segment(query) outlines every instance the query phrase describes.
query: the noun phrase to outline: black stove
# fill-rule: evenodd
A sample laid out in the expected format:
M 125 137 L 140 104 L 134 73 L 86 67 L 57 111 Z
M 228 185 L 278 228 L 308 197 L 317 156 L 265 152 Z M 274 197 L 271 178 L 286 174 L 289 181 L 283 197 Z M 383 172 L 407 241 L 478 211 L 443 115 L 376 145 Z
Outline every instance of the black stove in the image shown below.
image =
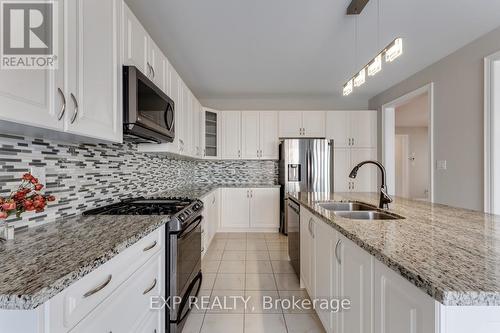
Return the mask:
M 84 215 L 174 215 L 191 205 L 194 201 L 190 199 L 182 198 L 149 198 L 139 197 L 141 198 L 129 199 L 113 204 L 84 212 Z

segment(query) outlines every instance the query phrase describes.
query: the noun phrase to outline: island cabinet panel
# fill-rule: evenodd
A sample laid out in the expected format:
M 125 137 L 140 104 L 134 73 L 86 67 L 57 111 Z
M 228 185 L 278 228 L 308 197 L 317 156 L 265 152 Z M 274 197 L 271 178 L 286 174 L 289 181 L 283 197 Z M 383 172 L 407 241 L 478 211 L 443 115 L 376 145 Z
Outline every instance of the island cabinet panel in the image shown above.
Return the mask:
M 306 209 L 301 209 L 300 214 L 300 275 L 301 285 L 304 286 L 311 298 L 314 298 L 316 294 L 315 283 L 316 258 L 315 237 L 315 223 L 317 223 L 311 213 Z
M 375 287 L 374 292 L 375 328 L 374 333 L 427 333 L 440 332 L 436 328 L 437 319 L 436 314 L 436 301 L 413 285 L 407 281 L 380 262 L 376 260 L 375 267 Z M 476 329 L 468 332 L 478 332 Z
M 334 294 L 343 299 L 350 299 L 350 309 L 339 312 L 336 316 L 336 328 L 335 332 L 344 333 L 358 332 L 361 333 L 371 333 L 373 326 L 372 306 L 373 274 L 374 258 L 351 241 L 341 235 L 334 246 L 335 261 L 338 266 L 337 292 Z

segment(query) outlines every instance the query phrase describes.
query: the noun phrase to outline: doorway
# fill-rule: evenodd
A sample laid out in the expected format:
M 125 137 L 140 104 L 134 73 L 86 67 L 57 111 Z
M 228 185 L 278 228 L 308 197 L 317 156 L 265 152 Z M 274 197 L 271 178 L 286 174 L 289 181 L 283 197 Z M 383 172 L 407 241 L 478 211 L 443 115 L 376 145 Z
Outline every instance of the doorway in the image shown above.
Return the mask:
M 485 99 L 484 103 L 485 107 L 484 116 L 484 133 L 485 137 L 484 142 L 484 207 L 485 212 L 495 214 L 500 214 L 500 52 L 499 52 L 485 58 Z
M 434 184 L 433 157 L 433 84 L 431 83 L 384 105 L 382 109 L 382 160 L 387 169 L 388 189 L 390 194 L 415 200 L 433 201 L 434 197 L 433 184 Z

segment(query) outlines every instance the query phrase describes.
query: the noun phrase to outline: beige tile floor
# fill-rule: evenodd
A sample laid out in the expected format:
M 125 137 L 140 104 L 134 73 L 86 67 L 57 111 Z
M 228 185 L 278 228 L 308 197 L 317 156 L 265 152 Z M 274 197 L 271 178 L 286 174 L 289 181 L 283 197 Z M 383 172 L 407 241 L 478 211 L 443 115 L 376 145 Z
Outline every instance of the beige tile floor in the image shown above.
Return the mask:
M 276 233 L 218 233 L 215 237 L 202 263 L 202 269 L 204 276 L 202 288 L 199 295 L 210 296 L 210 302 L 218 297 L 229 296 L 240 296 L 251 297 L 249 303 L 245 309 L 243 302 L 237 302 L 235 307 L 229 310 L 223 310 L 218 308 L 193 310 L 187 320 L 183 333 L 307 333 L 320 333 L 324 332 L 320 322 L 314 310 L 286 309 L 279 307 L 268 310 L 262 307 L 262 296 L 269 296 L 275 299 L 289 299 L 293 297 L 308 298 L 307 292 L 300 288 L 299 281 L 288 259 L 287 250 L 287 237 Z

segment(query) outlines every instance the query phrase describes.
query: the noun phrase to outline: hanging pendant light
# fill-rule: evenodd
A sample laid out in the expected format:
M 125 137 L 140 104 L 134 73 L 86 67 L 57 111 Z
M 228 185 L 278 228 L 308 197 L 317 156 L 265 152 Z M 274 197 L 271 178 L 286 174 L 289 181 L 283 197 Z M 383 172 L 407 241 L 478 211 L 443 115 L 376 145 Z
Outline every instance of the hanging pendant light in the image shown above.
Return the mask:
M 371 77 L 382 71 L 382 58 L 384 57 L 386 62 L 389 63 L 401 56 L 403 52 L 403 41 L 401 37 L 396 38 L 380 52 L 365 66 L 356 74 L 350 78 L 348 82 L 343 85 L 343 96 L 349 96 L 353 91 L 353 89 L 361 86 L 366 82 L 366 76 Z M 379 44 L 380 36 L 380 0 L 378 0 L 377 5 L 378 16 L 377 29 L 377 44 Z M 357 59 L 357 38 L 358 40 L 357 31 L 357 19 L 356 17 L 355 34 L 355 62 Z

